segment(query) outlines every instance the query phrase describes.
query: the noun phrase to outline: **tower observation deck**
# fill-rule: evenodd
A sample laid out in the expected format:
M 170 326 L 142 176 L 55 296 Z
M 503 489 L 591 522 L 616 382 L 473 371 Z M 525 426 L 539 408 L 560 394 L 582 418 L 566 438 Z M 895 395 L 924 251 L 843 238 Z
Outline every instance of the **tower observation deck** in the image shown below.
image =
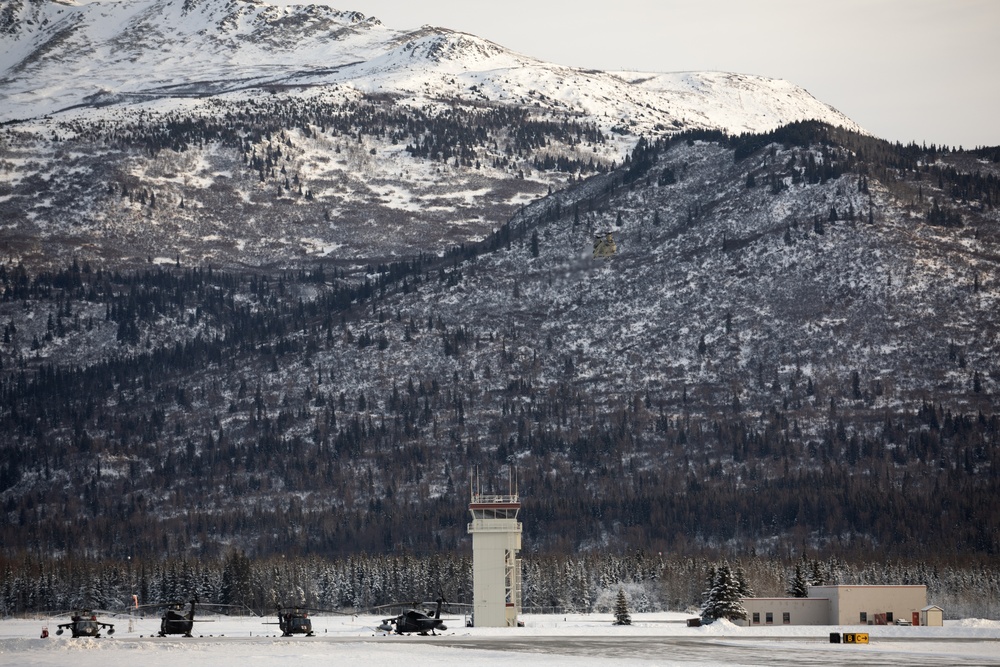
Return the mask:
M 522 527 L 517 517 L 521 506 L 517 493 L 506 495 L 484 494 L 473 491 L 468 509 L 473 517 L 468 526 L 468 531 L 473 537 L 473 622 L 476 627 L 515 627 L 521 610 L 521 561 L 519 557 Z

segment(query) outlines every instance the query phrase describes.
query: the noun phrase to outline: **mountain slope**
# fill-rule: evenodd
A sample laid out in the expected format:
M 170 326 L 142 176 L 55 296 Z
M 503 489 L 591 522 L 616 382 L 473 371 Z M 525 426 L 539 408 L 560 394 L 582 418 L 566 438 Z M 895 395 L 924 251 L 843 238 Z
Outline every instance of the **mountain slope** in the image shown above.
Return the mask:
M 200 85 L 204 91 L 246 86 L 280 77 L 301 66 L 337 66 L 367 56 L 372 41 L 382 43 L 388 32 L 375 21 L 353 12 L 340 12 L 321 5 L 285 9 L 243 0 L 232 2 L 194 2 L 178 0 L 146 0 L 74 5 L 33 0 L 26 4 L 16 1 L 5 5 L 2 11 L 11 29 L 3 35 L 7 54 L 4 59 L 5 119 L 28 113 L 33 116 L 123 93 L 161 94 L 172 87 Z
M 134 533 L 129 550 L 216 553 L 236 544 L 255 553 L 458 549 L 464 537 L 462 490 L 470 469 L 497 480 L 516 462 L 531 548 L 558 552 L 619 546 L 693 554 L 717 548 L 766 552 L 788 542 L 845 553 L 916 553 L 947 541 L 958 555 L 996 551 L 996 443 L 1000 334 L 993 315 L 1000 300 L 997 213 L 985 203 L 1000 194 L 994 162 L 968 154 L 929 154 L 818 126 L 804 126 L 736 142 L 694 134 L 638 147 L 624 166 L 527 206 L 481 243 L 350 272 L 322 263 L 267 276 L 174 266 L 121 275 L 76 265 L 56 274 L 29 276 L 8 268 L 0 277 L 10 298 L 0 309 L 5 326 L 2 495 L 8 515 L 4 544 L 120 551 L 117 534 Z M 607 260 L 593 258 L 592 238 L 611 230 L 619 250 Z M 976 179 L 953 167 L 966 161 L 982 170 Z

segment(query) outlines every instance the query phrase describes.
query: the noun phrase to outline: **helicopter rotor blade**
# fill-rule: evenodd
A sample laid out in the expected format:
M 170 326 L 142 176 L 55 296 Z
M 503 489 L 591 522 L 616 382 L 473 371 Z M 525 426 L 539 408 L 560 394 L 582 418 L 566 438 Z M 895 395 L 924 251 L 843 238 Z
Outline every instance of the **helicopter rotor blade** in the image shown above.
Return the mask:
M 293 606 L 291 607 L 278 607 L 278 613 L 296 612 L 317 613 L 326 613 L 347 616 L 354 616 L 358 613 L 326 608 L 320 608 L 300 606 Z

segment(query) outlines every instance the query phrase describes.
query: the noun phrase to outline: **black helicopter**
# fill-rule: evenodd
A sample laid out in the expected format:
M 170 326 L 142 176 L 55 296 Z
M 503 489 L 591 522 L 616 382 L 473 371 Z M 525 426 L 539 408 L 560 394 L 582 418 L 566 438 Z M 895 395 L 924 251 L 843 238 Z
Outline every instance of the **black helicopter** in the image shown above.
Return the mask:
M 198 622 L 205 622 L 200 620 L 194 621 L 195 606 L 199 601 L 196 594 L 189 602 L 191 608 L 185 613 L 183 609 L 185 603 L 178 601 L 166 604 L 162 603 L 155 603 L 134 607 L 137 612 L 141 610 L 144 616 L 146 609 L 162 610 L 161 623 L 157 636 L 162 637 L 169 635 L 182 635 L 186 637 L 192 637 L 193 623 Z
M 99 622 L 95 613 L 89 610 L 73 612 L 70 623 L 58 624 L 56 634 L 61 636 L 66 628 L 70 629 L 73 638 L 88 637 L 101 637 L 101 628 L 108 628 L 107 633 L 110 637 L 115 632 L 113 624 Z
M 284 608 L 278 604 L 277 608 L 278 622 L 283 637 L 288 637 L 297 634 L 302 634 L 308 637 L 315 636 L 312 627 L 312 623 L 307 610 L 298 607 L 290 608 Z
M 163 637 L 170 635 L 182 635 L 186 637 L 192 637 L 192 632 L 194 621 L 195 607 L 198 602 L 198 597 L 194 596 L 189 602 L 190 608 L 188 612 L 184 613 L 182 603 L 175 603 L 165 610 L 161 620 L 161 624 L 158 636 Z
M 332 609 L 296 607 L 285 607 L 281 605 L 276 605 L 276 610 L 279 622 L 264 622 L 270 625 L 278 624 L 284 638 L 297 634 L 301 634 L 310 637 L 314 636 L 310 612 L 318 612 L 331 614 L 350 615 L 354 614 Z
M 414 609 L 410 609 L 393 618 L 384 619 L 377 629 L 387 632 L 393 631 L 398 634 L 411 633 L 415 632 L 425 636 L 429 633 L 435 635 L 435 630 L 446 631 L 447 627 L 440 617 L 442 605 L 446 602 L 440 596 L 436 601 L 436 609 L 431 617 L 430 609 L 426 613 Z

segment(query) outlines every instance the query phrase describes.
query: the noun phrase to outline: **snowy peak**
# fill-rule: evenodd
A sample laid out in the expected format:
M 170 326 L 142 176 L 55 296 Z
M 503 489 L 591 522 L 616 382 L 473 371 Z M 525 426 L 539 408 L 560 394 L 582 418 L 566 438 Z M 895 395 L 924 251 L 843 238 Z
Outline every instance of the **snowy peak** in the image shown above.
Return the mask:
M 413 60 L 421 59 L 436 63 L 447 61 L 457 61 L 469 66 L 482 63 L 500 56 L 511 55 L 508 50 L 490 41 L 469 34 L 426 26 L 419 31 L 410 35 L 411 39 L 402 46 L 398 52 L 407 55 Z
M 477 36 L 429 25 L 414 31 L 394 30 L 356 11 L 343 11 L 323 5 L 276 6 L 257 0 L 97 0 L 84 5 L 54 0 L 0 0 L 0 122 L 34 118 L 82 106 L 152 104 L 165 107 L 222 94 L 252 95 L 263 88 L 286 95 L 307 89 L 389 95 L 418 108 L 428 103 L 514 105 L 542 113 L 585 118 L 625 138 L 702 127 L 735 133 L 768 131 L 790 122 L 812 119 L 860 131 L 852 120 L 790 83 L 748 75 L 713 72 L 669 74 L 611 73 L 555 65 L 524 56 Z
M 296 46 L 295 37 L 308 39 L 338 33 L 346 28 L 356 27 L 362 24 L 381 25 L 377 19 L 369 19 L 359 12 L 338 10 L 324 5 L 299 5 L 282 7 L 272 6 L 256 0 L 228 0 L 224 3 L 217 0 L 184 0 L 181 9 L 184 17 L 197 19 L 200 23 L 216 26 L 219 36 L 226 34 L 238 35 L 247 39 L 258 39 L 266 41 L 272 46 L 291 48 Z M 176 6 L 177 0 L 167 0 L 166 4 Z M 280 39 L 281 35 L 290 39 Z
M 379 21 L 354 11 L 342 11 L 323 5 L 273 6 L 254 0 L 124 0 L 117 2 L 94 2 L 84 5 L 58 0 L 0 0 L 0 35 L 16 41 L 35 33 L 54 35 L 64 30 L 68 24 L 78 24 L 85 33 L 77 36 L 76 41 L 98 48 L 109 42 L 127 46 L 136 51 L 151 50 L 153 46 L 141 40 L 150 36 L 197 36 L 206 42 L 225 41 L 236 47 L 232 40 L 263 43 L 272 48 L 294 50 L 310 46 L 310 40 L 335 37 L 346 31 L 381 25 Z M 170 43 L 155 46 L 172 50 Z M 3 64 L 9 66 L 12 62 L 6 57 Z
M 0 0 L 0 16 L 6 29 L 0 36 L 0 119 L 35 117 L 99 100 L 138 94 L 164 96 L 160 91 L 171 87 L 190 91 L 192 83 L 201 86 L 202 93 L 280 79 L 305 67 L 336 66 L 370 58 L 373 52 L 382 52 L 387 39 L 397 34 L 383 28 L 377 19 L 320 5 L 279 7 L 249 0 L 128 0 L 71 5 L 49 0 Z
M 787 81 L 754 75 L 724 72 L 688 72 L 668 73 L 616 72 L 617 76 L 635 88 L 667 97 L 685 120 L 685 125 L 726 128 L 731 135 L 750 132 L 770 131 L 793 120 L 813 119 L 859 131 L 864 130 L 833 107 L 818 100 L 802 88 Z M 704 103 L 707 98 L 713 101 L 709 106 Z

